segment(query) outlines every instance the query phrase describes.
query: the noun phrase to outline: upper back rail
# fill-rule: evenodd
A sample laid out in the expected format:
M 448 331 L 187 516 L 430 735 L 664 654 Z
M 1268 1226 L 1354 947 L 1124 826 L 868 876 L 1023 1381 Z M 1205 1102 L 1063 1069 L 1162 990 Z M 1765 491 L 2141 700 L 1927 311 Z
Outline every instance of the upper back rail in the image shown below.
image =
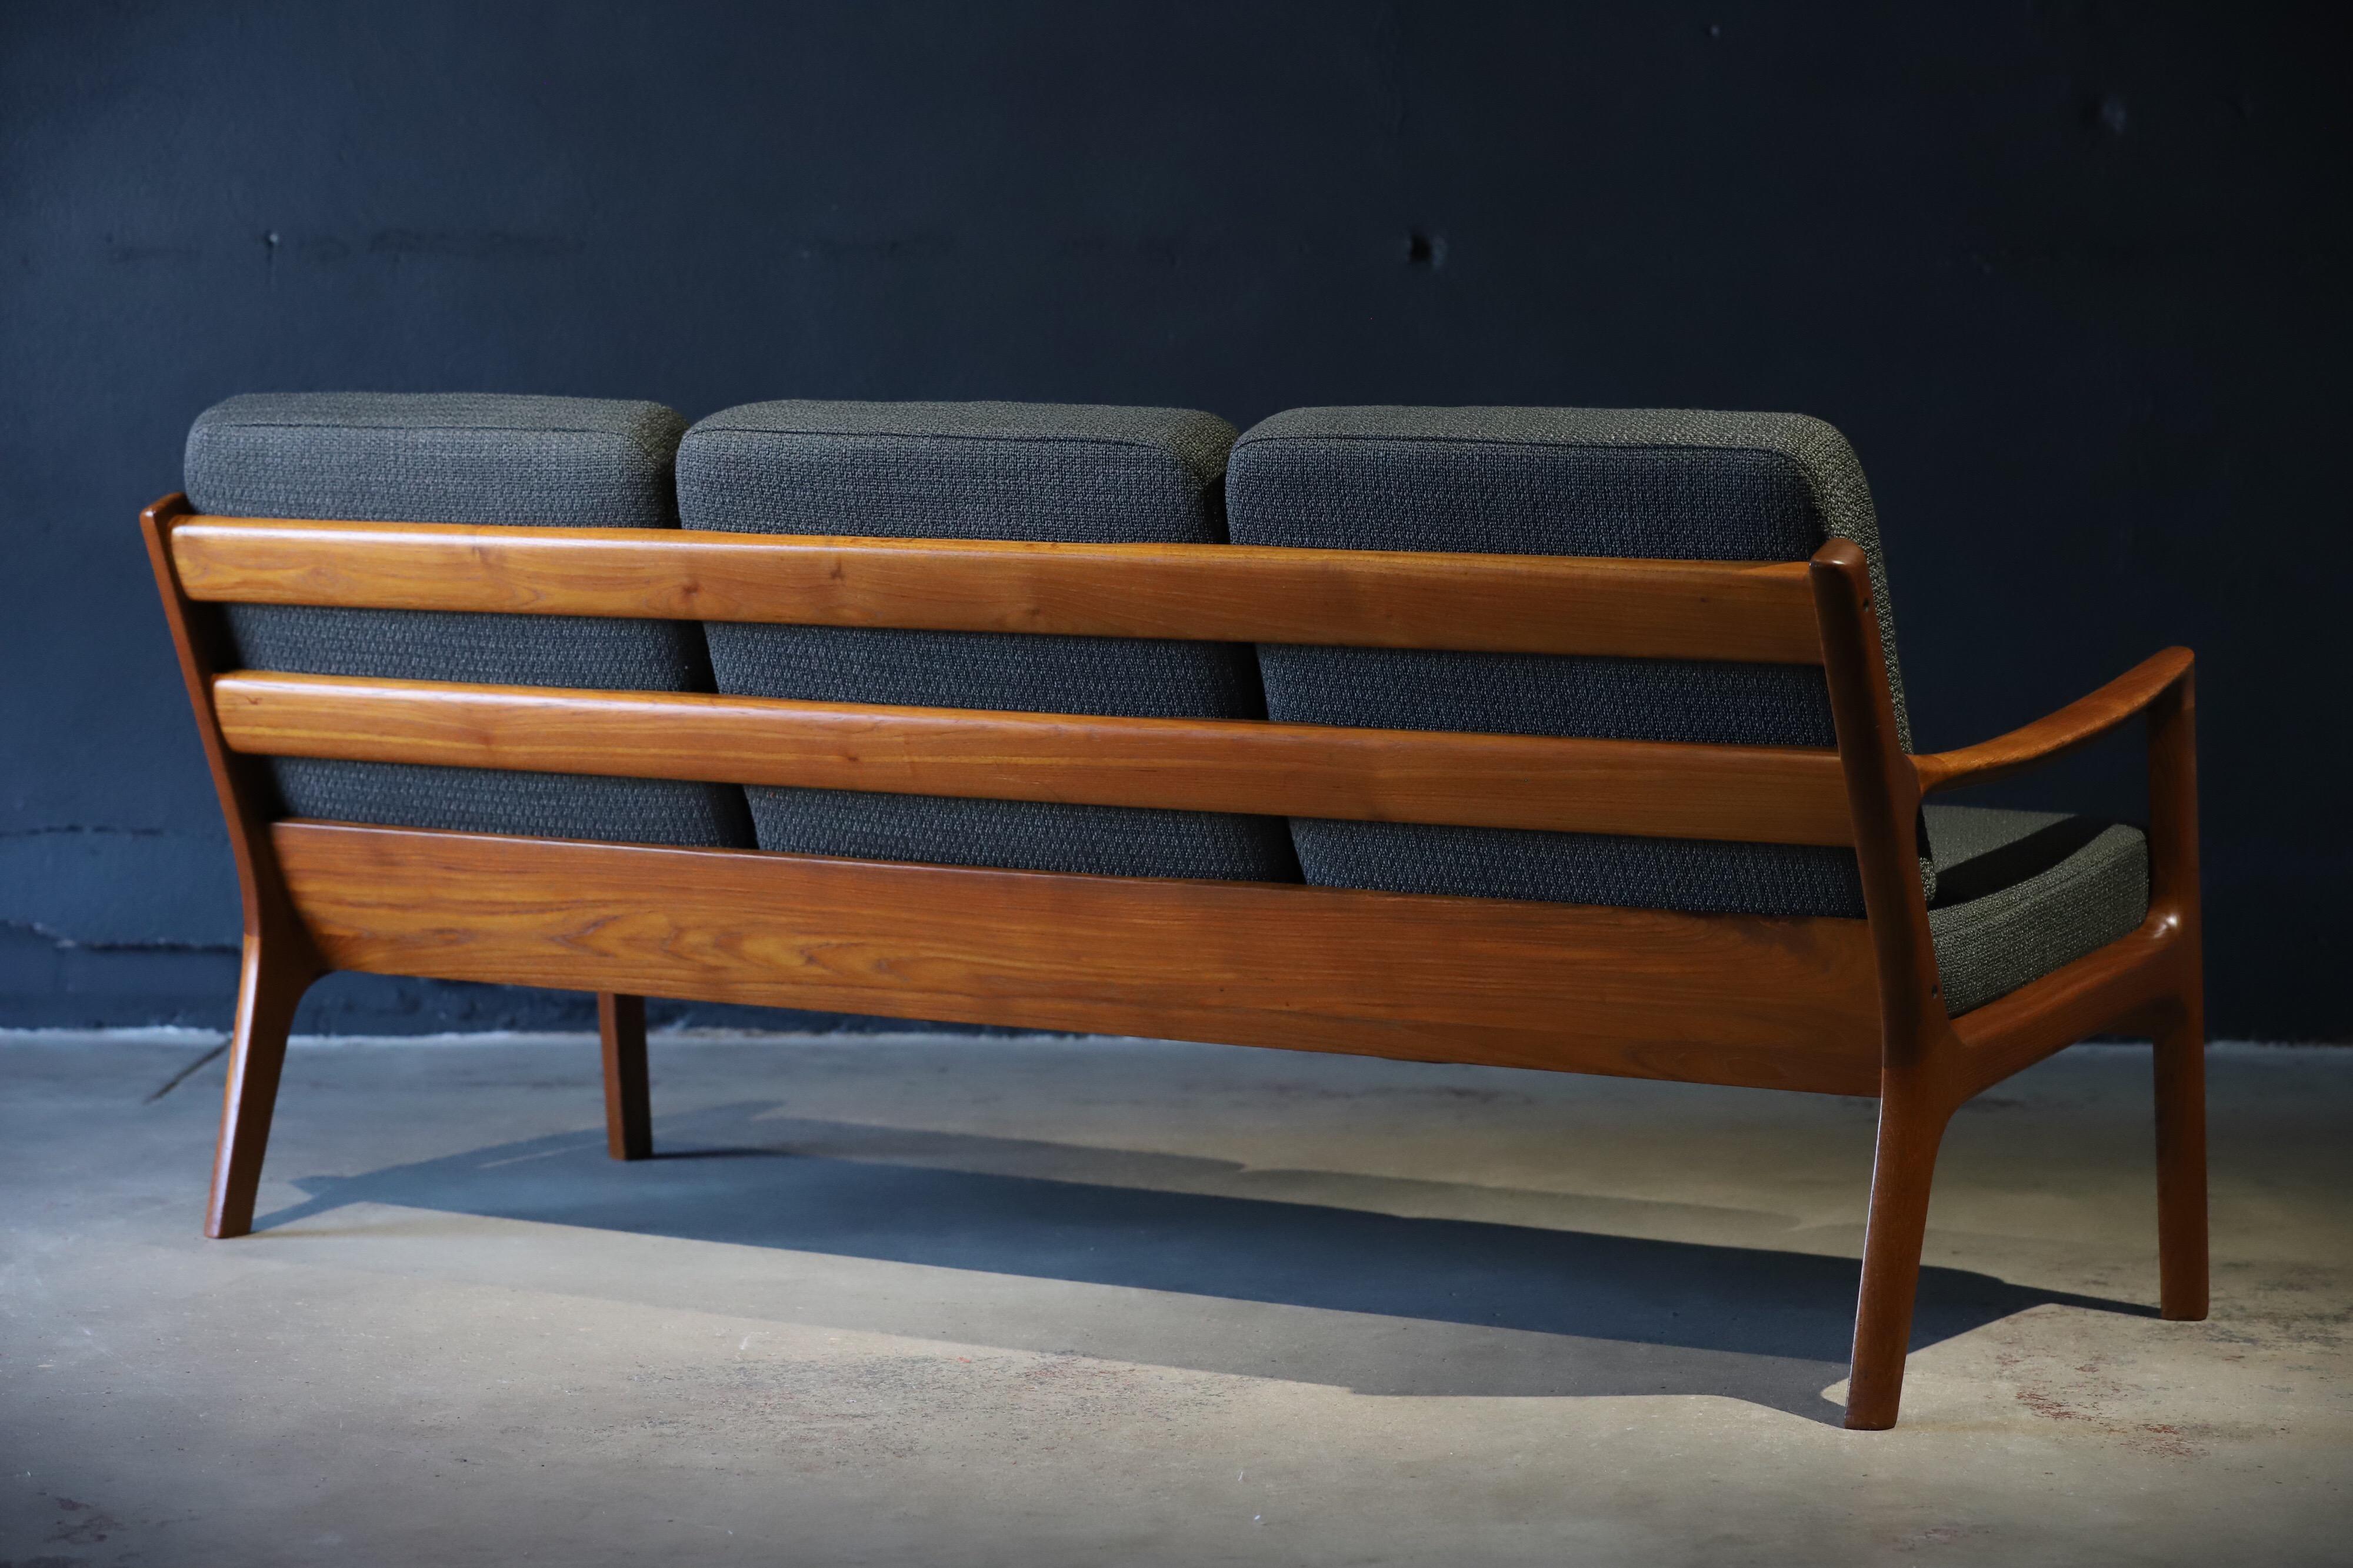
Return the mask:
M 1350 551 L 1213 544 L 1050 543 L 188 516 L 172 524 L 171 548 L 182 589 L 196 601 L 696 620 L 1815 665 L 1823 658 L 1806 563 Z

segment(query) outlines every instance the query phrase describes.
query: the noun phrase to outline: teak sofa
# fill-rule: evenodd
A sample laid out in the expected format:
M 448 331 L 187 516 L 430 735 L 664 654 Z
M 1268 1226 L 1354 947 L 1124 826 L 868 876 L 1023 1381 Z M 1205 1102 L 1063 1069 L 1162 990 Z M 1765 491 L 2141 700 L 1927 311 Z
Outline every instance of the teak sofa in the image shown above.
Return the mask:
M 146 539 L 243 881 L 245 957 L 206 1233 L 247 1233 L 296 1001 L 333 969 L 571 988 L 599 994 L 611 1152 L 649 1154 L 645 995 L 1874 1096 L 1881 1103 L 1846 1424 L 1875 1430 L 1895 1421 L 1934 1163 L 1947 1118 L 1977 1092 L 2095 1031 L 2155 1037 L 2162 1310 L 2175 1319 L 2207 1311 L 2201 997 L 2191 656 L 2170 649 L 2044 720 L 1963 751 L 1912 754 L 1869 490 L 1838 433 L 1801 416 L 1525 409 L 1303 409 L 1248 432 L 1184 411 L 1001 405 L 761 404 L 685 425 L 659 405 L 547 397 L 314 395 L 233 398 L 196 423 L 187 487 L 144 513 Z M 1941 791 L 2011 775 L 2147 717 L 2147 826 L 1922 805 Z

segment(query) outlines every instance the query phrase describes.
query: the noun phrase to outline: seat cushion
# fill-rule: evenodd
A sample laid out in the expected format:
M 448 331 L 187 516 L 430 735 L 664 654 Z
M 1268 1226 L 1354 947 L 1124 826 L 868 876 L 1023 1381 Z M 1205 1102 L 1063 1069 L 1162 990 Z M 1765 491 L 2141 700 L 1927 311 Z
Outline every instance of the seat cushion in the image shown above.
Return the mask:
M 1831 426 L 1799 415 L 1524 408 L 1335 407 L 1291 410 L 1255 426 L 1234 447 L 1227 485 L 1231 532 L 1237 543 L 1301 547 L 1751 561 L 1803 560 L 1831 536 L 1854 540 L 1869 558 L 1900 728 L 1907 731 L 1875 519 L 1862 468 Z M 1354 726 L 1716 743 L 1829 746 L 1836 740 L 1820 669 L 1798 666 L 1267 646 L 1259 650 L 1271 718 Z M 1699 911 L 1778 915 L 1861 915 L 1861 889 L 1852 854 L 1844 848 L 1662 840 L 1608 836 L 1302 820 L 1292 830 L 1306 878 L 1334 885 Z
M 1043 405 L 778 401 L 731 408 L 696 424 L 678 458 L 681 518 L 691 529 L 760 532 L 1056 542 L 1218 542 L 1225 540 L 1220 488 L 1232 427 L 1211 415 L 1182 410 Z M 705 628 L 721 691 L 813 700 L 1148 717 L 1260 718 L 1264 707 L 1249 649 L 1238 646 L 1132 639 L 714 624 Z M 762 847 L 803 853 L 1124 876 L 1295 880 L 1286 831 L 1279 819 L 1046 803 L 966 800 L 841 791 L 755 788 L 746 791 Z
M 2081 816 L 1932 805 L 1923 810 L 1937 874 L 1937 893 L 1928 915 L 1947 1011 L 1956 1015 L 1975 1008 L 2135 931 L 2147 916 L 2149 871 L 2146 837 L 2135 827 Z
M 684 420 L 657 403 L 488 395 L 294 394 L 235 396 L 200 415 L 186 442 L 185 490 L 199 511 L 222 515 L 577 527 L 676 527 L 671 467 Z M 231 605 L 228 623 L 246 667 L 306 673 L 615 689 L 711 690 L 701 627 L 693 623 L 279 605 Z M 303 759 L 273 759 L 273 774 L 290 815 L 392 825 L 629 842 L 748 847 L 752 834 L 741 790 L 725 785 Z

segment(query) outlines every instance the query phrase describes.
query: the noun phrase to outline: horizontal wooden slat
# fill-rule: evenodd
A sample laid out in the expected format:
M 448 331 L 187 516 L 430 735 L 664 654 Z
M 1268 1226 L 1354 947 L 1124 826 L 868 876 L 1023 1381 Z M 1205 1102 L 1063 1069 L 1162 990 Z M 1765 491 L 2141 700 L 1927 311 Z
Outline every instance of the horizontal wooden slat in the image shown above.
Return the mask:
M 1834 752 L 1347 729 L 1253 721 L 1116 718 L 852 705 L 673 693 L 621 693 L 247 672 L 215 679 L 215 705 L 227 742 L 238 752 L 622 776 L 1334 818 L 1824 845 L 1851 843 L 1846 788 Z
M 324 959 L 335 968 L 1012 1026 L 1083 1031 L 1863 1094 L 1879 1085 L 1877 999 L 1864 921 L 1703 916 L 1244 883 L 1141 880 L 836 860 L 755 852 L 586 844 L 294 821 L 271 830 L 291 898 Z
M 2137 1030 L 2148 1021 L 2132 1015 L 2155 994 L 2169 1004 L 2179 993 L 2172 973 L 2185 961 L 2181 921 L 2171 914 L 2153 912 L 2138 930 L 1951 1021 L 1960 1052 L 1949 1065 L 1957 1098 L 1970 1097 L 2094 1032 Z
M 1803 563 L 1751 563 L 1308 550 L 1220 545 L 1050 543 L 744 535 L 656 531 L 343 522 L 194 517 L 176 522 L 171 538 L 184 591 L 196 600 L 1489 651 L 1812 663 L 1821 658 Z

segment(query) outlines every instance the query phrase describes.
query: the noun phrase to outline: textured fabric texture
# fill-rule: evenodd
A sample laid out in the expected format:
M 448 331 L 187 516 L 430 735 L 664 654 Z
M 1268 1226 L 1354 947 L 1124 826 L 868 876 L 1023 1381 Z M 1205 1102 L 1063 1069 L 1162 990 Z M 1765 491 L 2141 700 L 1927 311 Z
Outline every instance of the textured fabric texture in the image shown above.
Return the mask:
M 852 858 L 1140 878 L 1299 879 L 1288 862 L 1277 821 L 1253 816 L 1075 805 L 905 795 L 849 791 L 752 789 L 748 791 L 763 848 Z
M 679 504 L 688 527 L 792 533 L 1072 542 L 1222 542 L 1219 489 L 1234 429 L 1214 415 L 1188 410 L 1001 403 L 863 403 L 786 400 L 727 408 L 692 426 L 678 457 Z
M 1938 895 L 1928 914 L 1947 1012 L 1960 1014 L 1989 1002 L 2133 931 L 2147 916 L 2150 872 L 2146 837 L 2136 827 L 2078 816 L 1930 805 L 1923 812 L 1937 869 Z
M 199 416 L 186 443 L 185 489 L 199 511 L 227 515 L 464 523 L 654 528 L 677 526 L 671 468 L 684 420 L 656 403 L 486 395 L 299 394 L 233 397 Z M 711 690 L 702 630 L 692 623 L 270 605 L 231 605 L 228 621 L 246 667 L 307 673 L 613 689 Z M 752 837 L 742 792 L 733 786 L 276 758 L 271 768 L 290 815 L 395 825 L 632 842 L 745 846 Z
M 723 410 L 688 431 L 678 458 L 681 517 L 693 530 L 1054 542 L 1216 542 L 1225 539 L 1219 486 L 1232 427 L 1210 415 L 1181 410 L 1011 404 L 894 404 L 784 401 Z M 1261 717 L 1264 710 L 1249 649 L 1240 647 L 1128 639 L 713 624 L 706 628 L 719 690 L 804 700 L 1148 717 Z M 799 852 L 1110 875 L 1295 880 L 1298 874 L 1282 823 L 1274 819 L 1024 802 L 968 801 L 842 792 L 756 788 L 746 791 L 762 847 Z
M 1308 881 L 1389 891 L 1512 899 L 1726 914 L 1862 916 L 1860 885 L 1852 851 L 1815 847 L 1748 844 L 1403 824 L 1294 819 L 1292 827 L 1296 851 Z M 1595 889 L 1591 897 L 1564 890 Z
M 230 398 L 200 414 L 189 434 L 185 455 L 187 493 L 201 510 L 229 515 L 470 523 L 536 523 L 582 527 L 674 526 L 673 459 L 686 423 L 674 410 L 649 402 L 512 395 L 311 393 L 248 395 Z
M 1834 428 L 1805 416 L 1685 411 L 1383 407 L 1293 409 L 1253 426 L 1234 447 L 1227 488 L 1231 536 L 1239 543 L 1303 547 L 1754 561 L 1805 559 L 1830 537 L 1852 539 L 1870 561 L 1900 728 L 1909 740 L 1875 517 L 1860 465 Z M 1836 737 L 1821 671 L 1794 666 L 1264 646 L 1258 650 L 1271 718 L 1354 726 L 1746 744 L 1831 746 Z M 1711 912 L 1860 915 L 1862 890 L 1848 850 L 1376 824 L 1294 822 L 1293 834 L 1308 879 L 1337 885 Z
M 734 789 L 678 782 L 561 773 L 500 773 L 491 776 L 492 788 L 483 788 L 484 770 L 397 763 L 353 764 L 329 759 L 273 758 L 277 785 L 290 815 L 396 826 L 546 837 L 702 847 L 749 847 L 753 841 L 744 801 Z

